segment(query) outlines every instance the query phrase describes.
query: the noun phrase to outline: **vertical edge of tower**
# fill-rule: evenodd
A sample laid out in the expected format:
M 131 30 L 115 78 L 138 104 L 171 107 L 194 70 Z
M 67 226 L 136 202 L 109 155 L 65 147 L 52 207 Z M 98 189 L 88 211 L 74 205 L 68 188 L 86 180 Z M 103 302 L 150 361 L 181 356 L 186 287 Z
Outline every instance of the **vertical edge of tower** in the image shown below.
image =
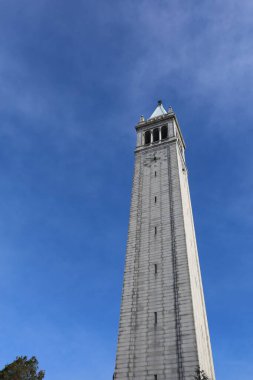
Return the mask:
M 177 156 L 178 158 L 178 168 L 180 183 L 182 208 L 184 221 L 185 237 L 191 288 L 191 295 L 193 309 L 198 352 L 199 364 L 200 368 L 203 369 L 211 380 L 215 380 L 215 376 L 213 362 L 208 324 L 207 319 L 201 275 L 197 246 L 190 195 L 188 177 L 188 173 L 185 162 L 183 143 L 180 138 L 180 129 L 177 121 L 175 118 L 175 126 L 178 132 Z
M 127 380 L 133 378 L 134 346 L 134 328 L 136 321 L 136 315 L 137 295 L 136 286 L 137 266 L 140 236 L 139 225 L 140 225 L 141 195 L 140 191 L 142 179 L 141 173 L 142 169 L 141 160 L 141 153 L 136 152 L 135 156 L 134 173 L 132 183 L 132 188 L 128 234 L 125 262 L 124 278 L 122 292 L 118 338 L 115 370 L 113 379 Z

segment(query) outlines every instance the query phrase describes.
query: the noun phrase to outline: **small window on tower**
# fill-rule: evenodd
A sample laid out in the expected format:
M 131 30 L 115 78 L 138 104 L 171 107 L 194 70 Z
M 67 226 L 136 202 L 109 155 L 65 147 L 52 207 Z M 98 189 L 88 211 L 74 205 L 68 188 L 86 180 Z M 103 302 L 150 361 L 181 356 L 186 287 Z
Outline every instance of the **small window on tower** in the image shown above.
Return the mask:
M 154 268 L 155 276 L 158 272 L 158 265 L 156 264 L 154 264 Z
M 154 380 L 158 380 L 158 375 L 156 373 L 154 376 Z
M 159 140 L 159 129 L 157 128 L 156 127 L 153 131 L 153 142 L 158 142 Z
M 157 197 L 155 195 L 155 203 L 157 203 Z
M 167 126 L 163 126 L 161 129 L 161 135 L 162 139 L 166 139 L 168 136 L 168 127 Z
M 155 178 L 157 176 L 157 172 L 155 170 Z
M 146 131 L 144 135 L 145 145 L 150 144 L 151 140 L 151 132 L 150 131 Z
M 155 236 L 157 233 L 157 227 L 155 225 Z
M 157 325 L 157 312 L 154 312 L 154 324 Z

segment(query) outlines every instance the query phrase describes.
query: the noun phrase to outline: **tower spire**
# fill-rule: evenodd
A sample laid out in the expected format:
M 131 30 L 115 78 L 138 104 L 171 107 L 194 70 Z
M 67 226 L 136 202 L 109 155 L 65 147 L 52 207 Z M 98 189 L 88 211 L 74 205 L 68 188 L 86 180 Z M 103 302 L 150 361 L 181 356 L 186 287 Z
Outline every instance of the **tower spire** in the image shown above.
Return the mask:
M 167 113 L 164 107 L 163 108 L 162 100 L 158 100 L 158 102 L 157 106 L 155 110 L 152 114 L 149 119 L 152 119 L 167 114 Z

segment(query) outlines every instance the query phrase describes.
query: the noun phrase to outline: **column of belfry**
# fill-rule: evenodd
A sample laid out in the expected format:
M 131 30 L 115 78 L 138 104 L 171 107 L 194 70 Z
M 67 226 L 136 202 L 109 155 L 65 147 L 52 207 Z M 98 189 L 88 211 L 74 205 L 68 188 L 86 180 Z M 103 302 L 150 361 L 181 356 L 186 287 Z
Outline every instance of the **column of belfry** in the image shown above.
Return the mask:
M 210 342 L 195 235 L 184 152 L 185 145 L 179 125 L 172 109 L 166 112 L 160 101 L 154 112 L 148 120 L 141 119 L 136 127 L 137 135 L 137 142 L 129 224 L 128 238 L 120 318 L 116 362 L 114 380 L 192 380 L 197 364 L 203 369 L 211 380 L 215 380 Z

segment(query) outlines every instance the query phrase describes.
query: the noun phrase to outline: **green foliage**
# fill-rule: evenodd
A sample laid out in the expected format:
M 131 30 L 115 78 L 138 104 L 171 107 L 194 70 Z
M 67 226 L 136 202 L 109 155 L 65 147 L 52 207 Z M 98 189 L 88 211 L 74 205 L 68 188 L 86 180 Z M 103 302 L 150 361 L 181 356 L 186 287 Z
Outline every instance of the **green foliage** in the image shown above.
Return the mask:
M 209 379 L 203 370 L 202 371 L 198 365 L 196 368 L 196 369 L 194 377 L 195 380 L 209 380 Z
M 6 365 L 3 370 L 0 371 L 0 380 L 41 380 L 43 379 L 45 375 L 45 371 L 39 371 L 38 373 L 38 360 L 34 356 L 29 359 L 25 356 L 17 357 L 15 361 L 10 364 Z

